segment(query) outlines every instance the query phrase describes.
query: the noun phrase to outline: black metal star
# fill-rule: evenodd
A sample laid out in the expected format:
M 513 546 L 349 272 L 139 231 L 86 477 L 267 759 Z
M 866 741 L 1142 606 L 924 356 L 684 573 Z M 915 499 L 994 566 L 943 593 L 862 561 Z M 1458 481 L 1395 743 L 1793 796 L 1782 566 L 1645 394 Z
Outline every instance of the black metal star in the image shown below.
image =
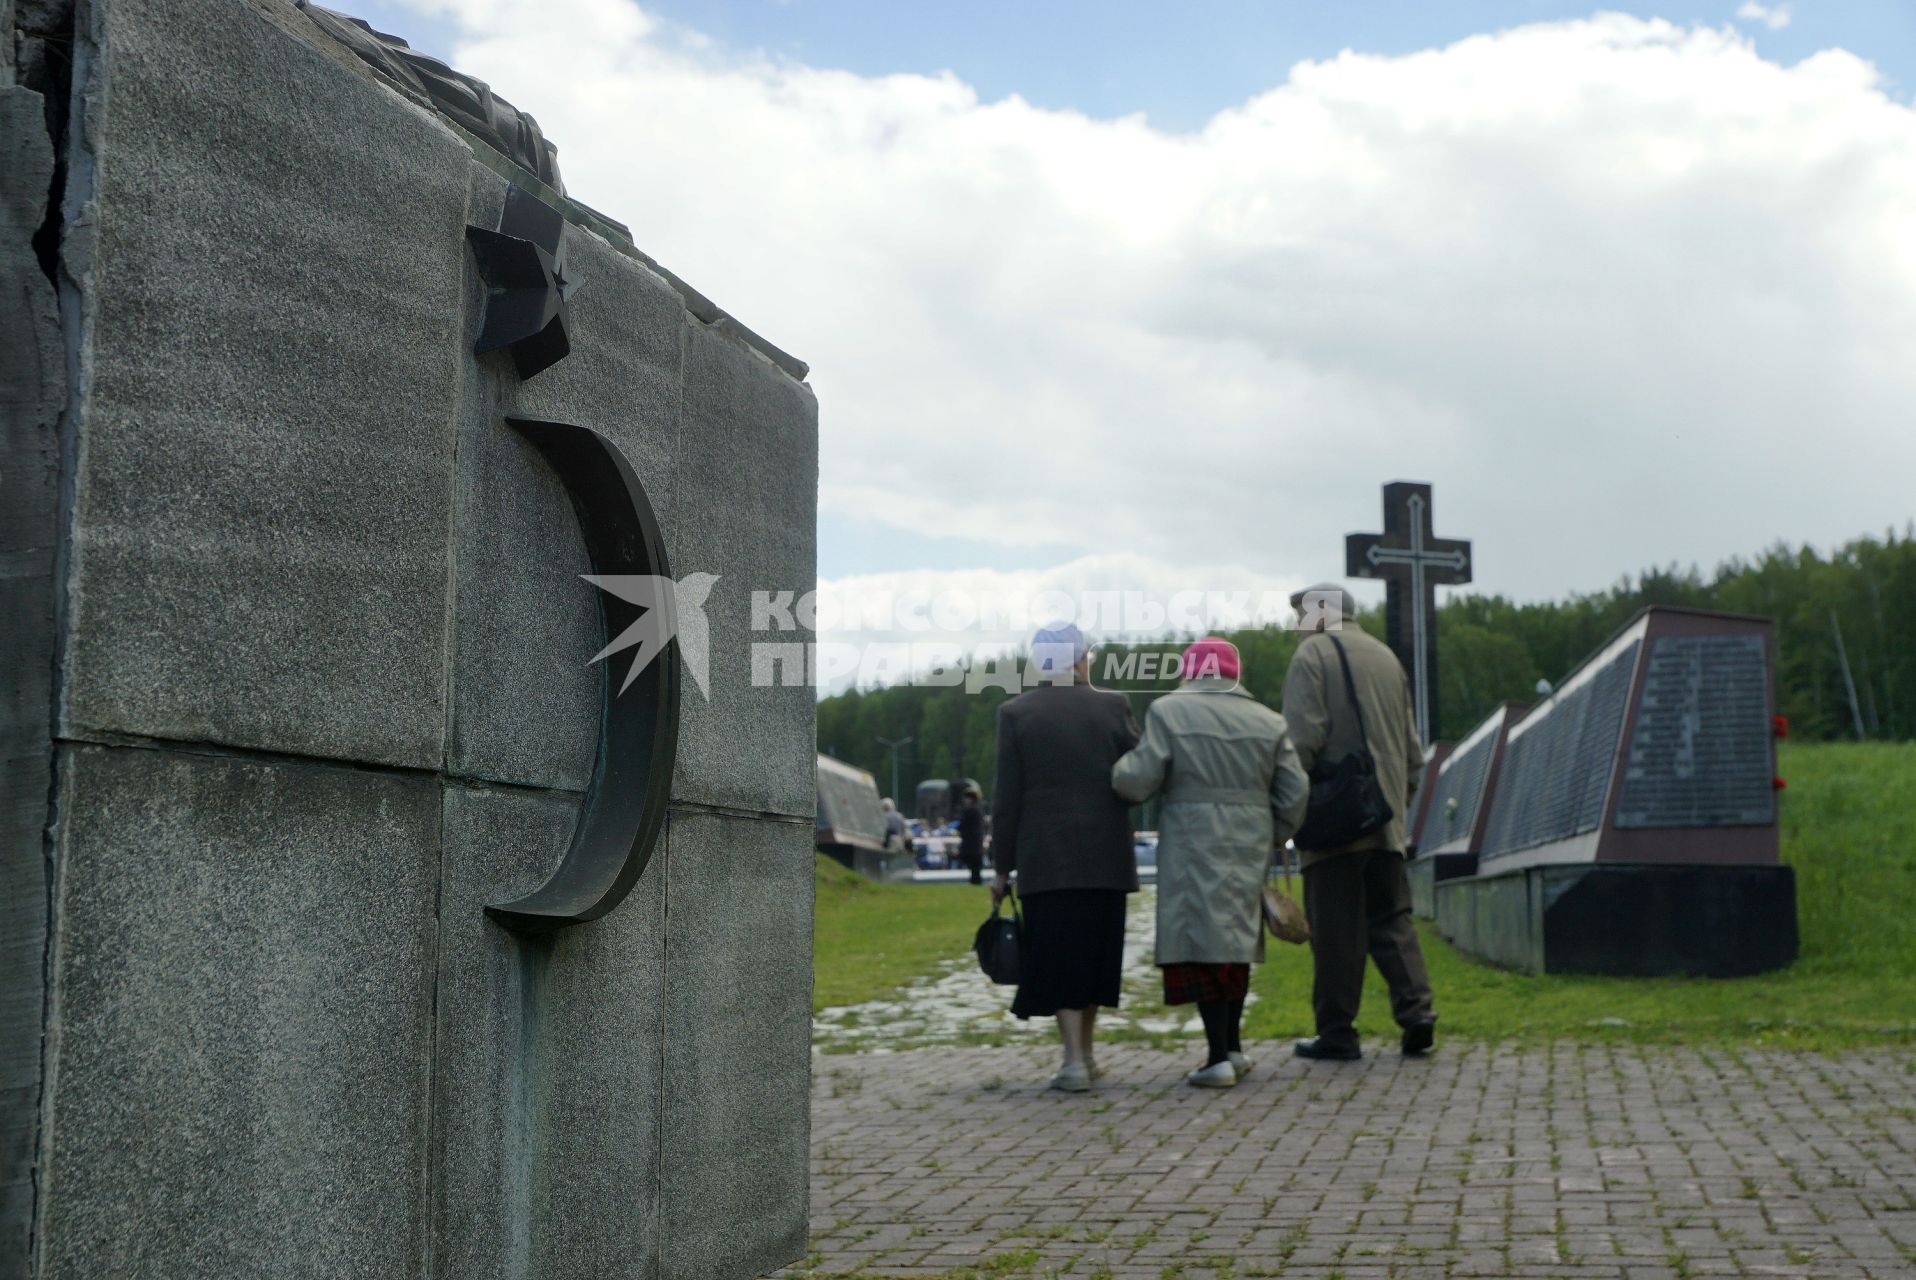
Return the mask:
M 528 380 L 570 353 L 567 300 L 576 285 L 565 276 L 566 224 L 563 215 L 534 196 L 516 187 L 510 188 L 498 230 L 469 225 L 466 231 L 487 295 L 481 332 L 474 349 L 476 354 L 505 348 L 510 354 L 521 377 Z

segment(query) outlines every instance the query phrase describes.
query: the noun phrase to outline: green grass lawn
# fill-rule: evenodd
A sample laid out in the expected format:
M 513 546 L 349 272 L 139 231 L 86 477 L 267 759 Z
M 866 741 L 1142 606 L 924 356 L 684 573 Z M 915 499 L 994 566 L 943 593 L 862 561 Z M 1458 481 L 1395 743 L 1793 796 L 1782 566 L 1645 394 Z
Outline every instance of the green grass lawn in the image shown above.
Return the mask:
M 824 855 L 816 855 L 816 873 L 814 1010 L 869 1001 L 885 996 L 915 978 L 935 973 L 943 962 L 967 952 L 976 929 L 991 909 L 987 889 L 948 885 L 881 884 L 854 873 Z
M 1467 960 L 1425 927 L 1424 943 L 1445 1038 L 1492 1041 L 1554 1040 L 1765 1044 L 1826 1049 L 1857 1045 L 1916 1042 L 1916 744 L 1785 744 L 1783 754 L 1782 839 L 1785 859 L 1797 869 L 1802 952 L 1797 964 L 1787 971 L 1738 980 L 1532 977 L 1496 970 Z M 982 892 L 949 886 L 876 885 L 820 860 L 816 1008 L 880 997 L 964 951 L 989 905 Z M 1247 1011 L 1247 1036 L 1274 1039 L 1309 1034 L 1309 951 L 1272 942 L 1253 982 L 1260 1000 Z M 1372 971 L 1359 1024 L 1365 1036 L 1393 1037 L 1384 985 Z

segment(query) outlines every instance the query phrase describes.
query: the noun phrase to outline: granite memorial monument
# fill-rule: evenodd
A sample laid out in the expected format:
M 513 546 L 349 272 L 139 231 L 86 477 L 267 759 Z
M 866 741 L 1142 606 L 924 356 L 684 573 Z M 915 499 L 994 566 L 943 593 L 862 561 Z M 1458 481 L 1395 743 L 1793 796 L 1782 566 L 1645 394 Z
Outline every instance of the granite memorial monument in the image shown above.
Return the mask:
M 1647 608 L 1503 733 L 1502 757 L 1494 765 L 1494 793 L 1486 794 L 1472 824 L 1478 855 L 1476 874 L 1435 881 L 1437 928 L 1466 953 L 1529 972 L 1736 976 L 1784 967 L 1795 960 L 1798 940 L 1793 870 L 1780 862 L 1776 797 L 1773 624 L 1767 619 L 1668 607 Z M 1461 776 L 1469 756 L 1466 742 L 1452 758 L 1450 771 Z
M 1421 918 L 1435 918 L 1435 883 L 1476 872 L 1484 831 L 1499 780 L 1506 735 L 1527 709 L 1524 704 L 1506 702 L 1500 705 L 1468 735 L 1445 751 L 1434 778 L 1419 791 L 1422 818 L 1416 834 L 1416 855 L 1408 866 L 1414 910 Z
M 806 1237 L 814 730 L 811 689 L 751 680 L 750 592 L 813 586 L 818 420 L 805 369 L 637 249 L 624 227 L 565 196 L 552 143 L 492 90 L 338 14 L 279 0 L 14 0 L 0 4 L 0 745 L 0 1278 L 184 1277 L 744 1277 L 796 1259 Z

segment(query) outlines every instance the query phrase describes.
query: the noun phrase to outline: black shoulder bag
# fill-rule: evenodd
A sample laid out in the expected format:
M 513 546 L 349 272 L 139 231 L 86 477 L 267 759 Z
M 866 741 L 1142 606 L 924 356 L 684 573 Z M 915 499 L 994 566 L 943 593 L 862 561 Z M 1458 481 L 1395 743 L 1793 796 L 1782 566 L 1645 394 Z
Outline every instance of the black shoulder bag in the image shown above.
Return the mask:
M 1293 838 L 1298 848 L 1312 852 L 1342 848 L 1386 826 L 1395 816 L 1378 779 L 1375 760 L 1369 748 L 1363 715 L 1345 649 L 1335 635 L 1328 636 L 1337 650 L 1348 698 L 1356 715 L 1360 736 L 1360 747 L 1331 766 L 1321 761 L 1312 771 L 1310 793 L 1305 821 Z
M 1008 890 L 1006 895 L 1011 901 L 1013 915 L 1008 919 L 1001 915 L 1002 900 L 994 904 L 991 916 L 979 927 L 974 940 L 974 949 L 982 970 L 992 982 L 1001 985 L 1016 985 L 1021 982 L 1022 917 L 1014 890 Z

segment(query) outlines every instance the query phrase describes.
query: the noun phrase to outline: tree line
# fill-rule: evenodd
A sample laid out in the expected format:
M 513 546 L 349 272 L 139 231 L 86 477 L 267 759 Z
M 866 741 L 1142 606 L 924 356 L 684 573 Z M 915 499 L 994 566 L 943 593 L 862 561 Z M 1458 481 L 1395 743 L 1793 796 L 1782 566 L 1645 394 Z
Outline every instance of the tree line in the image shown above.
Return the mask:
M 1810 547 L 1777 546 L 1752 559 L 1728 561 L 1707 578 L 1695 568 L 1651 569 L 1601 592 L 1549 603 L 1517 604 L 1501 596 L 1454 595 L 1439 607 L 1440 737 L 1460 739 L 1502 700 L 1533 701 L 1539 680 L 1558 681 L 1647 605 L 1675 605 L 1766 616 L 1776 621 L 1778 709 L 1798 738 L 1916 740 L 1916 529 L 1854 540 L 1826 557 Z M 908 685 L 846 692 L 818 704 L 818 749 L 871 772 L 884 793 L 892 792 L 892 752 L 880 740 L 913 739 L 897 752 L 899 805 L 909 813 L 914 789 L 920 780 L 971 777 L 993 791 L 995 712 L 1006 691 Z M 1283 679 L 1299 636 L 1278 626 L 1225 632 L 1241 649 L 1246 690 L 1272 707 L 1280 707 Z M 1188 638 L 1170 636 L 1133 647 L 1154 652 L 1178 648 Z M 1382 609 L 1363 613 L 1359 625 L 1382 638 Z M 1132 695 L 1140 719 L 1152 695 Z

